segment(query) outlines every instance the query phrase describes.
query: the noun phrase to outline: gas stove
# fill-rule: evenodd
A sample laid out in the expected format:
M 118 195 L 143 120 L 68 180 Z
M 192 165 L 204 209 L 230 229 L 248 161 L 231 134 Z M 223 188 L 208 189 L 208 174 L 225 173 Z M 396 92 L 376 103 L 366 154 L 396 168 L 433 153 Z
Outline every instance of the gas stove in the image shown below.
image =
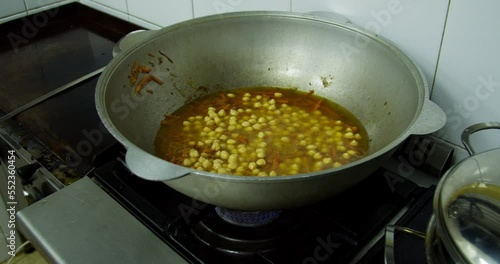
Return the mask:
M 434 185 L 426 188 L 382 168 L 352 189 L 334 198 L 310 206 L 280 211 L 279 215 L 269 223 L 256 226 L 247 226 L 224 219 L 218 213 L 218 207 L 203 203 L 178 193 L 163 184 L 146 181 L 130 173 L 123 165 L 122 159 L 118 158 L 94 170 L 94 180 L 123 206 L 126 208 L 153 232 L 191 263 L 210 263 L 215 260 L 232 263 L 382 263 L 384 258 L 382 231 L 388 223 L 409 226 L 416 216 L 422 213 L 429 215 L 429 207 L 434 191 Z M 404 254 L 415 253 L 415 263 L 423 263 L 423 243 Z M 425 230 L 425 225 L 413 227 Z M 429 220 L 423 217 L 421 224 Z
M 385 168 L 380 168 L 364 181 L 340 195 L 313 205 L 280 211 L 279 215 L 269 222 L 254 226 L 247 226 L 225 220 L 218 213 L 218 208 L 183 195 L 160 182 L 146 181 L 132 174 L 124 163 L 124 148 L 116 143 L 95 157 L 96 168 L 90 173 L 76 182 L 28 207 L 17 214 L 22 233 L 54 263 L 98 263 L 141 263 L 147 253 L 148 263 L 159 263 L 169 259 L 176 263 L 286 263 L 384 263 L 384 230 L 387 225 L 403 226 L 424 232 L 432 212 L 432 202 L 435 186 L 423 187 Z M 399 236 L 397 240 L 395 255 L 396 263 L 425 263 L 424 241 L 408 236 Z
M 392 157 L 367 179 L 340 195 L 313 205 L 273 212 L 234 212 L 203 203 L 181 194 L 162 183 L 143 180 L 130 172 L 124 161 L 124 149 L 103 127 L 98 118 L 93 98 L 97 75 L 31 108 L 2 124 L 0 138 L 3 152 L 14 149 L 25 157 L 22 163 L 18 157 L 18 167 L 25 167 L 18 179 L 16 189 L 23 203 L 17 210 L 16 227 L 22 235 L 20 240 L 29 240 L 50 262 L 57 263 L 288 263 L 384 263 L 385 231 L 387 225 L 405 226 L 424 232 L 432 212 L 432 202 L 435 186 L 440 176 L 450 165 L 453 150 L 429 136 L 410 137 Z M 12 63 L 10 75 L 17 76 L 6 89 L 0 89 L 1 110 L 9 112 L 55 87 L 104 66 L 110 61 L 114 44 L 124 35 L 140 28 L 75 3 L 59 8 L 48 24 L 38 30 L 38 35 L 15 49 L 8 45 L 0 48 L 0 57 Z M 402 235 L 396 237 L 395 258 L 398 263 L 425 263 L 424 242 L 416 238 Z M 5 33 L 21 34 L 25 20 L 13 21 L 1 26 L 0 30 Z M 2 165 L 8 158 L 2 153 Z

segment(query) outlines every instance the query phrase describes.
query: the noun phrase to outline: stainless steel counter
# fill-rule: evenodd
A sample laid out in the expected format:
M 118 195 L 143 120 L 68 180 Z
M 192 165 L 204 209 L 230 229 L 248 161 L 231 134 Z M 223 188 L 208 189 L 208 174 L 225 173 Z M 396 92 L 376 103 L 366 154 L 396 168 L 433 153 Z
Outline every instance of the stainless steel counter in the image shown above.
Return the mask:
M 52 263 L 86 264 L 91 263 L 118 263 L 122 264 L 131 263 L 186 263 L 186 261 L 121 206 L 98 186 L 89 177 L 84 177 L 76 182 L 20 211 L 17 215 L 19 229 L 36 248 L 45 253 L 45 258 Z

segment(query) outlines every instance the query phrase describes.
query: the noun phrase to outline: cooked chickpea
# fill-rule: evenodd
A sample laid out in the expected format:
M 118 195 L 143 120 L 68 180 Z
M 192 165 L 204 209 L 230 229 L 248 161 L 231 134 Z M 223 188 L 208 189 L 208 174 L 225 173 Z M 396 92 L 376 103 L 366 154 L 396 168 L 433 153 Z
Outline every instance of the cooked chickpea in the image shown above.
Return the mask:
M 251 162 L 248 164 L 248 168 L 251 170 L 253 170 L 257 168 L 257 164 L 255 162 Z
M 220 152 L 220 157 L 221 159 L 226 160 L 228 159 L 230 155 L 227 151 L 224 150 Z
M 312 144 L 310 144 L 306 146 L 306 149 L 311 150 L 313 150 L 317 148 L 318 147 Z
M 311 171 L 317 171 L 330 167 L 336 168 L 357 159 L 362 156 L 362 147 L 366 145 L 359 127 L 340 120 L 334 120 L 323 111 L 324 104 L 312 110 L 308 107 L 297 106 L 297 102 L 290 101 L 286 93 L 276 92 L 270 94 L 246 93 L 235 90 L 225 93 L 222 100 L 227 100 L 222 108 L 220 103 L 216 106 L 206 106 L 204 113 L 200 115 L 192 112 L 178 121 L 185 133 L 191 136 L 179 143 L 189 147 L 186 156 L 179 161 L 180 164 L 194 169 L 226 174 L 263 176 L 291 175 Z M 313 103 L 304 105 L 314 105 L 318 102 Z
M 321 159 L 323 157 L 321 153 L 318 152 L 314 154 L 313 157 L 315 159 Z
M 212 162 L 210 160 L 206 159 L 202 162 L 202 167 L 205 169 L 207 169 L 211 167 L 212 166 Z
M 353 150 L 348 150 L 347 153 L 352 156 L 357 155 L 357 153 Z
M 246 153 L 247 149 L 243 147 L 242 148 L 238 148 L 238 152 L 242 154 L 245 153 Z
M 189 153 L 189 156 L 192 157 L 199 157 L 199 152 L 195 149 L 191 149 Z
M 266 147 L 268 144 L 265 142 L 260 142 L 256 145 L 259 145 L 257 146 L 263 148 Z
M 219 142 L 218 140 L 214 140 L 212 143 L 211 148 L 213 150 L 220 150 L 221 147 Z
M 354 138 L 354 134 L 352 132 L 348 132 L 344 134 L 344 138 L 349 139 L 353 139 Z
M 216 171 L 221 168 L 222 168 L 222 163 L 216 163 L 214 162 L 212 166 L 212 168 Z
M 234 154 L 233 154 L 229 155 L 229 156 L 227 160 L 229 163 L 237 163 L 239 159 L 238 160 L 238 155 Z

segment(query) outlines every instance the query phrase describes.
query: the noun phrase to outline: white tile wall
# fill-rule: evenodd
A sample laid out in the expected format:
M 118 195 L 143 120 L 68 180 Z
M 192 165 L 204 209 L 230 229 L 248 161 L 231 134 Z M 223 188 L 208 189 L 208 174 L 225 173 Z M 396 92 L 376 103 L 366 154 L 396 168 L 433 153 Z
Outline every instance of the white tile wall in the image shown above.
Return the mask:
M 441 54 L 436 77 L 436 81 L 432 99 L 440 105 L 447 114 L 447 124 L 439 135 L 454 144 L 461 145 L 460 136 L 463 130 L 468 126 L 475 123 L 485 121 L 500 121 L 500 33 L 499 29 L 500 19 L 497 13 L 500 8 L 500 2 L 496 0 L 470 1 L 459 0 L 451 2 Z M 500 132 L 481 132 L 475 135 L 478 148 L 483 150 L 494 147 L 500 147 Z
M 110 0 L 111 4 L 106 1 L 98 1 L 100 2 L 89 0 L 80 0 L 80 4 L 81 3 L 92 8 L 123 20 L 128 22 L 129 18 L 129 17 L 127 9 L 126 0 L 120 1 L 111 1 Z M 124 4 L 125 6 L 122 5 Z
M 29 11 L 30 10 L 35 9 L 41 7 L 53 4 L 58 4 L 58 2 L 62 2 L 65 0 L 25 0 L 26 5 Z
M 146 29 L 153 30 L 161 29 L 162 27 L 156 24 L 151 23 L 142 19 L 137 18 L 133 16 L 129 16 L 129 22 L 130 22 L 139 26 Z
M 4 18 L 10 16 L 21 13 L 26 12 L 26 10 L 25 5 L 23 1 L 4 1 L 6 2 L 2 2 L 0 10 L 0 18 Z
M 423 0 L 416 1 L 408 0 L 374 0 L 370 1 L 358 0 L 318 0 L 314 1 L 304 0 L 292 0 L 292 11 L 296 12 L 329 11 L 337 13 L 347 17 L 353 23 L 365 29 L 376 32 L 392 41 L 411 57 L 412 57 L 421 68 L 426 76 L 430 87 L 432 87 L 442 36 L 448 5 L 448 1 Z
M 423 71 L 433 92 L 431 98 L 441 106 L 448 114 L 448 124 L 437 135 L 454 144 L 461 145 L 459 135 L 466 126 L 481 121 L 500 119 L 500 108 L 497 103 L 500 99 L 500 68 L 498 64 L 500 57 L 500 32 L 498 28 L 500 21 L 495 11 L 500 9 L 500 2 L 493 0 L 474 1 L 458 0 L 452 1 L 412 0 L 286 0 L 104 0 L 78 0 L 82 3 L 120 18 L 150 29 L 156 29 L 195 17 L 235 11 L 260 10 L 274 10 L 299 12 L 322 11 L 332 11 L 345 16 L 360 27 L 374 31 L 391 40 L 414 59 Z M 62 3 L 70 2 L 70 0 L 25 0 L 28 9 L 38 10 Z M 19 11 L 21 1 L 3 1 L 0 5 L 0 16 L 11 14 L 12 5 L 17 5 L 14 10 Z M 485 145 L 495 136 L 489 136 L 481 144 Z M 0 24 L 9 18 L 0 19 Z M 443 28 L 447 19 L 447 29 Z M 449 17 L 447 8 L 450 3 Z
M 193 0 L 194 17 L 198 17 L 229 12 L 244 11 L 268 10 L 279 11 L 290 11 L 291 6 L 291 0 L 275 0 L 271 1 L 267 0 Z
M 26 5 L 28 9 L 27 15 L 30 15 L 43 12 L 50 9 L 54 9 L 54 13 L 47 12 L 44 15 L 52 16 L 56 14 L 57 7 L 63 5 L 74 2 L 78 1 L 76 0 L 24 0 L 26 1 Z M 43 20 L 43 14 L 41 17 L 42 17 Z
M 179 22 L 193 18 L 193 7 L 191 1 L 181 0 L 127 0 L 129 12 L 129 15 L 163 27 Z
M 124 13 L 128 13 L 127 2 L 127 0 L 91 0 L 97 3 L 101 4 L 110 8 Z

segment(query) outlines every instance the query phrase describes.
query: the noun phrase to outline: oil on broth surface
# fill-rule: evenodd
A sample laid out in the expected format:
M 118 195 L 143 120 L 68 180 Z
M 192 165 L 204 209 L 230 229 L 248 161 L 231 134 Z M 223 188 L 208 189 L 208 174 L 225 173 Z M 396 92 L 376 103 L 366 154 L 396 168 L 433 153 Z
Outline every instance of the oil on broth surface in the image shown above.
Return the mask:
M 324 98 L 314 95 L 312 91 L 308 93 L 289 89 L 270 87 L 260 87 L 258 88 L 243 88 L 212 94 L 193 100 L 165 118 L 162 122 L 155 141 L 156 155 L 170 162 L 200 170 L 222 174 L 264 176 L 279 176 L 318 171 L 330 168 L 336 168 L 364 157 L 368 151 L 368 135 L 361 123 L 346 109 Z

